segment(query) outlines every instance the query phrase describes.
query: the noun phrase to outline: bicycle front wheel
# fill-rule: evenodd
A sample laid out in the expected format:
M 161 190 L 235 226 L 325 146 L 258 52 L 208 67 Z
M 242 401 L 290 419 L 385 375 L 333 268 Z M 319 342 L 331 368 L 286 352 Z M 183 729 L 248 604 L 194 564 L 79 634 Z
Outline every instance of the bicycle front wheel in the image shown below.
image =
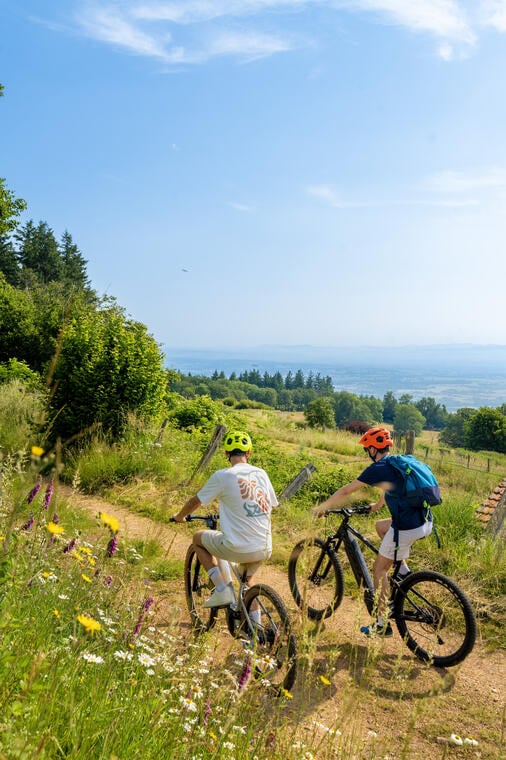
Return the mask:
M 262 584 L 257 584 L 248 589 L 244 598 L 244 606 L 249 617 L 254 609 L 260 612 L 261 622 L 250 627 L 247 620 L 243 620 L 242 627 L 245 632 L 249 632 L 251 642 L 253 663 L 252 668 L 256 677 L 269 684 L 279 692 L 282 689 L 288 690 L 293 686 L 296 676 L 296 657 L 297 651 L 296 638 L 293 633 L 287 609 L 283 601 L 277 592 L 270 587 Z
M 330 617 L 342 601 L 344 588 L 343 570 L 335 551 L 319 538 L 314 538 L 299 542 L 294 548 L 289 559 L 288 570 L 290 588 L 295 601 L 299 608 L 305 611 L 310 619 L 317 620 Z
M 206 599 L 210 597 L 213 588 L 213 584 L 206 571 L 200 563 L 200 561 L 192 545 L 190 545 L 186 554 L 184 570 L 185 592 L 187 604 L 192 620 L 192 625 L 197 633 L 202 633 L 211 629 L 214 625 L 216 620 L 217 612 L 216 608 L 206 608 L 202 605 Z
M 408 575 L 396 591 L 393 616 L 400 634 L 408 647 L 419 659 L 439 667 L 448 667 L 460 663 L 472 650 L 476 637 L 476 620 L 469 600 L 459 587 L 452 580 L 441 574 L 434 571 L 420 571 Z

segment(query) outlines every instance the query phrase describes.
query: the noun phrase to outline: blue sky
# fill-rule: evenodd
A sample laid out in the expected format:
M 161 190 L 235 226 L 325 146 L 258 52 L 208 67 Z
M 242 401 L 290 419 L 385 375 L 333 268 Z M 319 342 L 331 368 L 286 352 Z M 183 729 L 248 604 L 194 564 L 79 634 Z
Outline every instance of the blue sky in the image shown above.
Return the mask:
M 506 344 L 504 301 L 506 274 L 506 0 L 124 0 L 93 2 L 81 0 L 1 0 L 0 82 L 6 87 L 0 103 L 0 173 L 9 188 L 28 202 L 27 218 L 46 221 L 59 238 L 67 228 L 87 260 L 93 287 L 114 296 L 133 318 L 144 323 L 169 355 L 171 347 L 233 347 L 265 344 L 390 345 L 462 342 Z

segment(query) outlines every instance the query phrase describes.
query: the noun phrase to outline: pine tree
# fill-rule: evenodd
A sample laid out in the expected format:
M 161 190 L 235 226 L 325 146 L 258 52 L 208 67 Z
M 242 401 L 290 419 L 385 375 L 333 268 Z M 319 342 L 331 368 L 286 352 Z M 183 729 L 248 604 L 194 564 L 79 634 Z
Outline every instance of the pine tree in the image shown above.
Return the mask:
M 19 282 L 19 267 L 17 262 L 16 253 L 12 241 L 6 235 L 0 235 L 0 270 L 4 275 L 6 280 L 10 285 L 17 286 Z
M 62 236 L 59 247 L 62 263 L 62 277 L 63 281 L 80 289 L 86 290 L 89 289 L 89 280 L 87 276 L 86 267 L 87 262 L 82 255 L 78 247 L 73 241 L 72 237 L 66 229 Z

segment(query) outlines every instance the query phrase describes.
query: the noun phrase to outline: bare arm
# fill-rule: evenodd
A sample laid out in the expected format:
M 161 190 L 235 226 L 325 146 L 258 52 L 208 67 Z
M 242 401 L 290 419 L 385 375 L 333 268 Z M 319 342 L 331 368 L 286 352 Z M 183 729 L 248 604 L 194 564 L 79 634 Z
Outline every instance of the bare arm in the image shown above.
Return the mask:
M 201 505 L 200 499 L 195 495 L 187 500 L 181 509 L 173 518 L 175 522 L 184 522 L 186 516 L 198 509 Z
M 345 485 L 340 488 L 326 500 L 312 509 L 312 512 L 315 516 L 320 517 L 328 510 L 342 506 L 350 495 L 356 491 L 366 486 L 366 484 L 356 479 Z

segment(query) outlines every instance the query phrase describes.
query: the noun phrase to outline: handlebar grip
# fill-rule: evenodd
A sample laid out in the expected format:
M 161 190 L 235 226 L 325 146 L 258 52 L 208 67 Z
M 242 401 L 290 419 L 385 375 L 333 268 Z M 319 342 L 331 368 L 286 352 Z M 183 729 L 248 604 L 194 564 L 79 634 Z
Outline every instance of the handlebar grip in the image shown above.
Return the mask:
M 355 513 L 360 514 L 369 514 L 371 510 L 371 509 L 370 505 L 358 505 L 358 506 L 354 508 Z

